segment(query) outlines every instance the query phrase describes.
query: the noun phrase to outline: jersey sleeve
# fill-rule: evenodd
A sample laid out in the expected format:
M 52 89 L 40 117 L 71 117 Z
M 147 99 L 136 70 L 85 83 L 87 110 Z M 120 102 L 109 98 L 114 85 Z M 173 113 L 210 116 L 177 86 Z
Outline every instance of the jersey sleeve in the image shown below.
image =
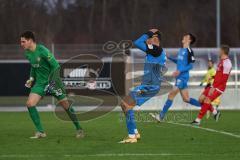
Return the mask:
M 30 71 L 30 76 L 29 74 L 30 78 L 36 79 L 36 69 L 35 68 L 31 66 Z M 25 50 L 24 55 L 27 60 L 28 59 L 27 52 Z
M 147 51 L 147 49 L 146 40 L 150 37 L 146 34 L 143 34 L 141 37 L 134 41 L 134 45 L 141 50 L 145 52 Z
M 31 67 L 30 72 L 30 77 L 34 78 L 35 80 L 36 78 L 35 68 Z
M 223 74 L 229 75 L 231 71 L 232 65 L 230 60 L 228 59 L 224 61 L 223 64 Z
M 221 80 L 220 84 L 226 84 L 228 80 L 230 72 L 231 72 L 232 65 L 230 60 L 225 60 L 223 63 L 223 74 L 220 80 Z
M 53 55 L 47 48 L 43 47 L 42 48 L 42 55 L 43 59 L 44 59 L 48 62 L 50 66 L 52 71 L 57 69 L 58 67 L 59 69 L 59 64 Z

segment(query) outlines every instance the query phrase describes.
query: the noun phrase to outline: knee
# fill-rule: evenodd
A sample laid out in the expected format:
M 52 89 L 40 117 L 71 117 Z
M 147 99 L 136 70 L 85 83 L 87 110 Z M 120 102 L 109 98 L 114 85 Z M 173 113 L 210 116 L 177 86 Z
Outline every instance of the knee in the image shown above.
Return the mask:
M 136 104 L 134 100 L 130 97 L 125 97 L 121 102 L 121 104 L 120 105 L 124 113 L 125 113 L 130 109 L 132 109 L 135 105 Z
M 200 103 L 203 103 L 206 97 L 204 95 L 200 95 L 199 100 Z
M 173 100 L 175 96 L 175 94 L 174 93 L 169 93 L 168 98 L 168 99 Z
M 178 93 L 180 91 L 178 89 L 174 89 L 171 91 L 170 92 L 168 95 L 168 99 L 173 100 Z
M 26 106 L 29 107 L 31 107 L 37 105 L 33 102 L 35 101 L 29 100 L 26 102 Z
M 211 104 L 211 100 L 209 98 L 205 98 L 204 103 L 209 104 Z
M 199 98 L 199 102 L 201 105 L 204 101 L 204 99 L 203 98 Z
M 57 103 L 64 108 L 66 110 L 70 108 L 72 106 L 73 102 L 74 101 L 69 101 L 67 99 L 61 100 Z
M 190 99 L 188 98 L 183 97 L 183 101 L 187 103 L 189 103 Z
M 120 105 L 122 109 L 122 110 L 125 114 L 127 112 L 127 108 L 123 99 Z

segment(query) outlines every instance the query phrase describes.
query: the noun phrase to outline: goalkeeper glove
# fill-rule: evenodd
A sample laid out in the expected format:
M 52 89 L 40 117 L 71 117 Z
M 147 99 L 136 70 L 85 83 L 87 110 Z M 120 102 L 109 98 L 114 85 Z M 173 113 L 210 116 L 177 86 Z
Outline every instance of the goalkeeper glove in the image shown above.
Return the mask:
M 34 80 L 34 78 L 33 77 L 29 77 L 31 78 L 27 80 L 25 84 L 25 87 L 30 88 L 31 88 L 32 84 Z

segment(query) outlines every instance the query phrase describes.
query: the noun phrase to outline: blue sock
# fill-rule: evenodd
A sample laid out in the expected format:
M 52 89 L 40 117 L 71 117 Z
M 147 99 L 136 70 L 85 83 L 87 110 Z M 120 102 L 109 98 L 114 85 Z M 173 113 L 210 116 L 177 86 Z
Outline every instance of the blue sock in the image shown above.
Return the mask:
M 136 125 L 134 116 L 134 112 L 131 108 L 131 110 L 128 110 L 126 116 L 126 121 L 128 132 L 128 134 L 135 134 L 134 129 L 136 129 Z
M 195 98 L 190 98 L 189 102 L 188 103 L 195 106 L 200 107 L 201 107 L 201 105 L 198 100 L 194 99 Z
M 165 115 L 168 111 L 168 110 L 171 106 L 173 102 L 173 101 L 168 99 L 165 103 L 165 104 L 162 111 L 160 113 L 160 118 L 163 119 Z

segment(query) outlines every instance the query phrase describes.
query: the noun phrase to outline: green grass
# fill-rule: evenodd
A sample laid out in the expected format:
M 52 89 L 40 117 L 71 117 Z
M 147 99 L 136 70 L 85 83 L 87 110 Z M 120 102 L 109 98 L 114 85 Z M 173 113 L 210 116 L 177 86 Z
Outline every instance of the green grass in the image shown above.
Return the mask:
M 154 159 L 179 160 L 206 160 L 214 159 L 221 160 L 228 159 L 235 160 L 240 160 L 240 138 L 233 137 L 225 134 L 217 133 L 195 128 L 166 123 L 144 122 L 148 119 L 141 119 L 142 122 L 137 123 L 142 135 L 142 139 L 137 144 L 118 144 L 117 142 L 126 136 L 125 124 L 121 119 L 120 113 L 112 113 L 100 118 L 86 122 L 81 122 L 87 135 L 84 139 L 75 139 L 75 133 L 73 126 L 70 122 L 64 122 L 58 119 L 51 113 L 40 113 L 42 121 L 48 135 L 46 139 L 31 140 L 28 137 L 32 135 L 34 131 L 33 125 L 27 113 L 23 112 L 15 113 L 1 113 L 0 115 L 0 159 L 21 159 L 26 160 L 30 159 L 37 160 L 71 160 L 80 159 L 85 160 L 102 159 L 106 160 L 119 159 L 138 159 L 145 160 Z M 214 129 L 220 131 L 224 131 L 240 135 L 240 126 L 239 128 L 240 115 L 240 111 L 223 111 L 223 115 L 221 121 L 216 123 L 211 119 L 203 121 L 202 127 Z M 188 112 L 172 112 L 172 115 L 190 114 Z M 188 121 L 197 114 L 194 112 L 188 119 L 183 120 Z M 178 120 L 179 123 L 188 123 L 180 120 Z M 148 116 L 142 112 L 141 116 Z
M 99 95 L 94 96 L 94 98 L 90 96 L 86 96 L 80 95 L 82 96 L 72 97 L 70 98 L 74 100 L 74 104 L 78 106 L 95 106 L 102 102 L 102 100 L 104 100 L 108 102 L 110 104 L 114 104 L 115 101 L 111 99 L 113 98 L 109 98 L 109 96 L 105 96 Z M 0 106 L 10 106 L 8 107 L 15 106 L 25 106 L 28 98 L 28 96 L 0 96 Z M 44 97 L 38 104 L 38 106 L 44 106 L 48 104 L 52 104 L 52 103 L 54 99 L 52 96 L 44 96 Z

